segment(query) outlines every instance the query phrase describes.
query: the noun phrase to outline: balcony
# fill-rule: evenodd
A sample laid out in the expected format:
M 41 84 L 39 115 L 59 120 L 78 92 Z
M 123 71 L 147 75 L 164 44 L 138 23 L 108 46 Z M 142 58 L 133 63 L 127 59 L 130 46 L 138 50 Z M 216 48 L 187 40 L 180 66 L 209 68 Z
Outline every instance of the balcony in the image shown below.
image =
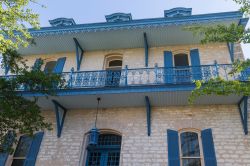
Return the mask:
M 206 65 L 193 67 L 189 66 L 188 67 L 168 68 L 159 67 L 151 68 L 123 69 L 118 71 L 114 70 L 110 70 L 92 71 L 78 71 L 74 72 L 73 69 L 71 72 L 63 73 L 62 76 L 66 81 L 69 89 L 95 88 L 107 88 L 124 87 L 141 86 L 164 85 L 183 85 L 192 84 L 196 80 L 202 80 L 207 81 L 212 78 L 222 77 L 226 80 L 234 80 L 247 81 L 249 73 L 247 71 L 236 74 L 231 75 L 232 65 L 223 64 L 221 65 Z
M 230 74 L 233 65 L 224 64 L 214 65 L 190 66 L 186 67 L 170 68 L 157 67 L 151 68 L 146 68 L 130 69 L 126 68 L 121 70 L 80 71 L 74 71 L 73 69 L 69 72 L 62 73 L 62 77 L 66 80 L 66 89 L 58 89 L 58 96 L 49 98 L 59 100 L 61 104 L 64 103 L 65 107 L 78 109 L 81 108 L 94 108 L 96 104 L 96 98 L 97 96 L 102 98 L 102 107 L 118 107 L 135 106 L 135 107 L 144 105 L 145 101 L 144 100 L 145 96 L 149 97 L 153 106 L 184 105 L 188 105 L 187 100 L 190 93 L 195 87 L 194 82 L 196 80 L 202 80 L 207 81 L 212 78 L 222 77 L 226 80 L 234 80 L 247 81 L 250 74 L 250 72 L 246 71 L 235 74 Z M 242 96 L 230 95 L 228 96 L 201 96 L 196 102 L 196 104 L 235 104 L 240 100 Z M 43 108 L 47 109 L 54 106 L 48 101 L 46 97 L 40 94 L 35 94 L 30 92 L 22 85 L 19 90 L 25 97 L 39 96 L 39 105 Z M 6 76 L 10 78 L 15 76 Z

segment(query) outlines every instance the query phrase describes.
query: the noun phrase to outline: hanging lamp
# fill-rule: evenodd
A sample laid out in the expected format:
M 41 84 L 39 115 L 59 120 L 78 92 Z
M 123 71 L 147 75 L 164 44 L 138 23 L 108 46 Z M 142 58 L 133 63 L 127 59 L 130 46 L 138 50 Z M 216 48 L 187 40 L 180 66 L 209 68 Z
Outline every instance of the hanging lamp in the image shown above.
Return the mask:
M 98 140 L 100 133 L 98 128 L 96 127 L 98 114 L 99 108 L 99 104 L 101 99 L 99 96 L 97 99 L 97 104 L 96 115 L 94 127 L 90 130 L 89 139 L 89 145 L 96 145 L 98 144 Z

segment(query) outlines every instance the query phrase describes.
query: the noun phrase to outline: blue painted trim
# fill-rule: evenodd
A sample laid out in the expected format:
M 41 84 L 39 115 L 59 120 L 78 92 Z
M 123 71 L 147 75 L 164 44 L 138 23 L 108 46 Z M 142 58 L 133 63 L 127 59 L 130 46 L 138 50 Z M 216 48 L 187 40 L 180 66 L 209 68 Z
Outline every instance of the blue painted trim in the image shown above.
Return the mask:
M 77 65 L 76 63 L 77 69 L 78 72 L 80 69 L 81 64 L 83 57 L 84 50 L 83 49 L 76 38 L 73 38 L 74 42 L 75 42 L 76 52 L 76 59 Z M 79 50 L 80 48 L 80 52 L 79 54 Z
M 230 56 L 232 63 L 234 62 L 234 43 L 227 43 L 228 48 Z
M 191 84 L 174 84 L 152 85 L 139 86 L 119 87 L 113 87 L 93 88 L 89 88 L 73 89 L 69 89 L 57 90 L 56 92 L 57 96 L 64 96 L 83 95 L 87 95 L 106 94 L 116 94 L 125 93 L 123 94 L 130 93 L 141 93 L 150 92 L 148 93 L 155 92 L 164 92 L 169 91 L 167 92 L 184 91 L 190 91 L 194 90 L 195 86 L 195 84 L 193 83 Z M 25 91 L 21 92 L 18 92 L 23 95 L 21 96 L 30 97 L 35 97 L 46 96 L 46 95 L 41 93 L 37 93 Z
M 240 20 L 240 21 L 238 25 L 240 25 L 244 27 L 245 28 L 249 20 L 249 18 L 243 18 L 241 19 Z
M 149 137 L 151 134 L 151 106 L 150 101 L 148 96 L 145 96 L 146 109 L 147 113 L 147 133 Z
M 65 117 L 66 117 L 67 109 L 58 102 L 56 100 L 52 100 L 53 103 L 55 107 L 56 118 L 57 126 L 57 136 L 58 138 L 62 135 L 61 134 L 63 128 Z M 59 109 L 62 109 L 63 111 L 62 119 L 60 121 L 60 118 L 59 113 L 60 115 Z
M 149 54 L 148 56 L 149 53 L 148 49 L 149 49 L 147 37 L 147 35 L 144 31 L 143 37 L 144 35 L 144 42 L 145 56 L 145 67 L 148 67 L 148 58 Z
M 29 29 L 29 31 L 33 37 L 52 35 L 72 34 L 76 33 L 87 32 L 108 31 L 112 30 L 125 29 L 143 28 L 168 26 L 173 25 L 186 25 L 202 23 L 207 23 L 221 21 L 232 21 L 236 20 L 241 21 L 239 20 L 243 18 L 243 13 L 239 11 L 235 11 L 233 12 L 229 12 L 215 13 L 209 14 L 193 15 L 184 17 L 162 18 L 143 19 L 137 20 L 126 21 L 113 23 L 113 22 L 96 23 L 88 24 L 81 24 L 69 26 L 57 27 L 45 27 L 38 30 L 34 29 Z
M 248 135 L 248 96 L 243 96 L 245 97 L 241 97 L 243 98 L 239 101 L 238 106 L 239 111 L 243 127 L 243 128 L 245 135 Z M 244 103 L 244 110 L 242 110 L 240 106 L 243 101 Z M 242 114 L 242 112 L 244 114 L 244 118 Z

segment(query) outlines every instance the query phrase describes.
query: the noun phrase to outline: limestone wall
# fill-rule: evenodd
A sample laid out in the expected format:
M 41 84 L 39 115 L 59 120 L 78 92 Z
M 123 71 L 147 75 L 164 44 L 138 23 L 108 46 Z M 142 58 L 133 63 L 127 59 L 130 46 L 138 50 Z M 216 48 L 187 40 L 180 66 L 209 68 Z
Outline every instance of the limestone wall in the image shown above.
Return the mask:
M 245 136 L 243 132 L 240 116 L 236 105 L 210 105 L 212 106 L 176 107 L 156 107 L 152 109 L 152 133 L 150 137 L 147 136 L 146 123 L 146 115 L 145 108 L 125 108 L 103 109 L 99 113 L 97 126 L 101 129 L 110 129 L 118 131 L 122 136 L 122 143 L 120 161 L 120 165 L 126 166 L 129 165 L 143 166 L 160 165 L 166 166 L 168 162 L 167 141 L 166 129 L 172 129 L 177 130 L 185 128 L 195 128 L 200 130 L 208 128 L 212 128 L 218 166 L 250 166 L 250 136 Z M 56 134 L 56 130 L 46 132 L 40 150 L 37 161 L 37 165 L 41 165 L 46 166 L 51 165 L 55 166 L 84 165 L 86 152 L 85 134 L 90 130 L 93 125 L 95 116 L 95 110 L 70 110 L 67 114 L 61 138 L 57 138 Z M 55 125 L 55 113 L 51 110 L 43 112 L 47 119 Z

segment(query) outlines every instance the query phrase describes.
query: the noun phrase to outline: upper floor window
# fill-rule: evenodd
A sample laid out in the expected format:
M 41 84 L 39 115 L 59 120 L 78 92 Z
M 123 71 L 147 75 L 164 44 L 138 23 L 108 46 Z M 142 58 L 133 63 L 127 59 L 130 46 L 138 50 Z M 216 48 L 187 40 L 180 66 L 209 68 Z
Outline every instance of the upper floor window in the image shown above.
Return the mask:
M 180 150 L 180 155 L 182 166 L 201 166 L 202 164 L 201 146 L 201 138 L 199 133 L 191 131 L 185 131 L 180 133 L 180 140 L 179 144 Z
M 86 166 L 119 166 L 120 156 L 121 143 L 122 137 L 118 135 L 114 134 L 101 134 L 99 137 L 98 141 L 98 145 L 94 146 L 88 146 L 87 149 L 87 157 Z
M 174 55 L 174 63 L 176 67 L 189 66 L 188 55 L 184 53 L 182 53 Z
M 110 55 L 112 56 L 107 56 L 105 60 L 105 66 L 107 71 L 106 72 L 106 78 L 105 85 L 108 86 L 119 86 L 120 82 L 121 73 L 122 67 L 122 57 L 118 55 Z

